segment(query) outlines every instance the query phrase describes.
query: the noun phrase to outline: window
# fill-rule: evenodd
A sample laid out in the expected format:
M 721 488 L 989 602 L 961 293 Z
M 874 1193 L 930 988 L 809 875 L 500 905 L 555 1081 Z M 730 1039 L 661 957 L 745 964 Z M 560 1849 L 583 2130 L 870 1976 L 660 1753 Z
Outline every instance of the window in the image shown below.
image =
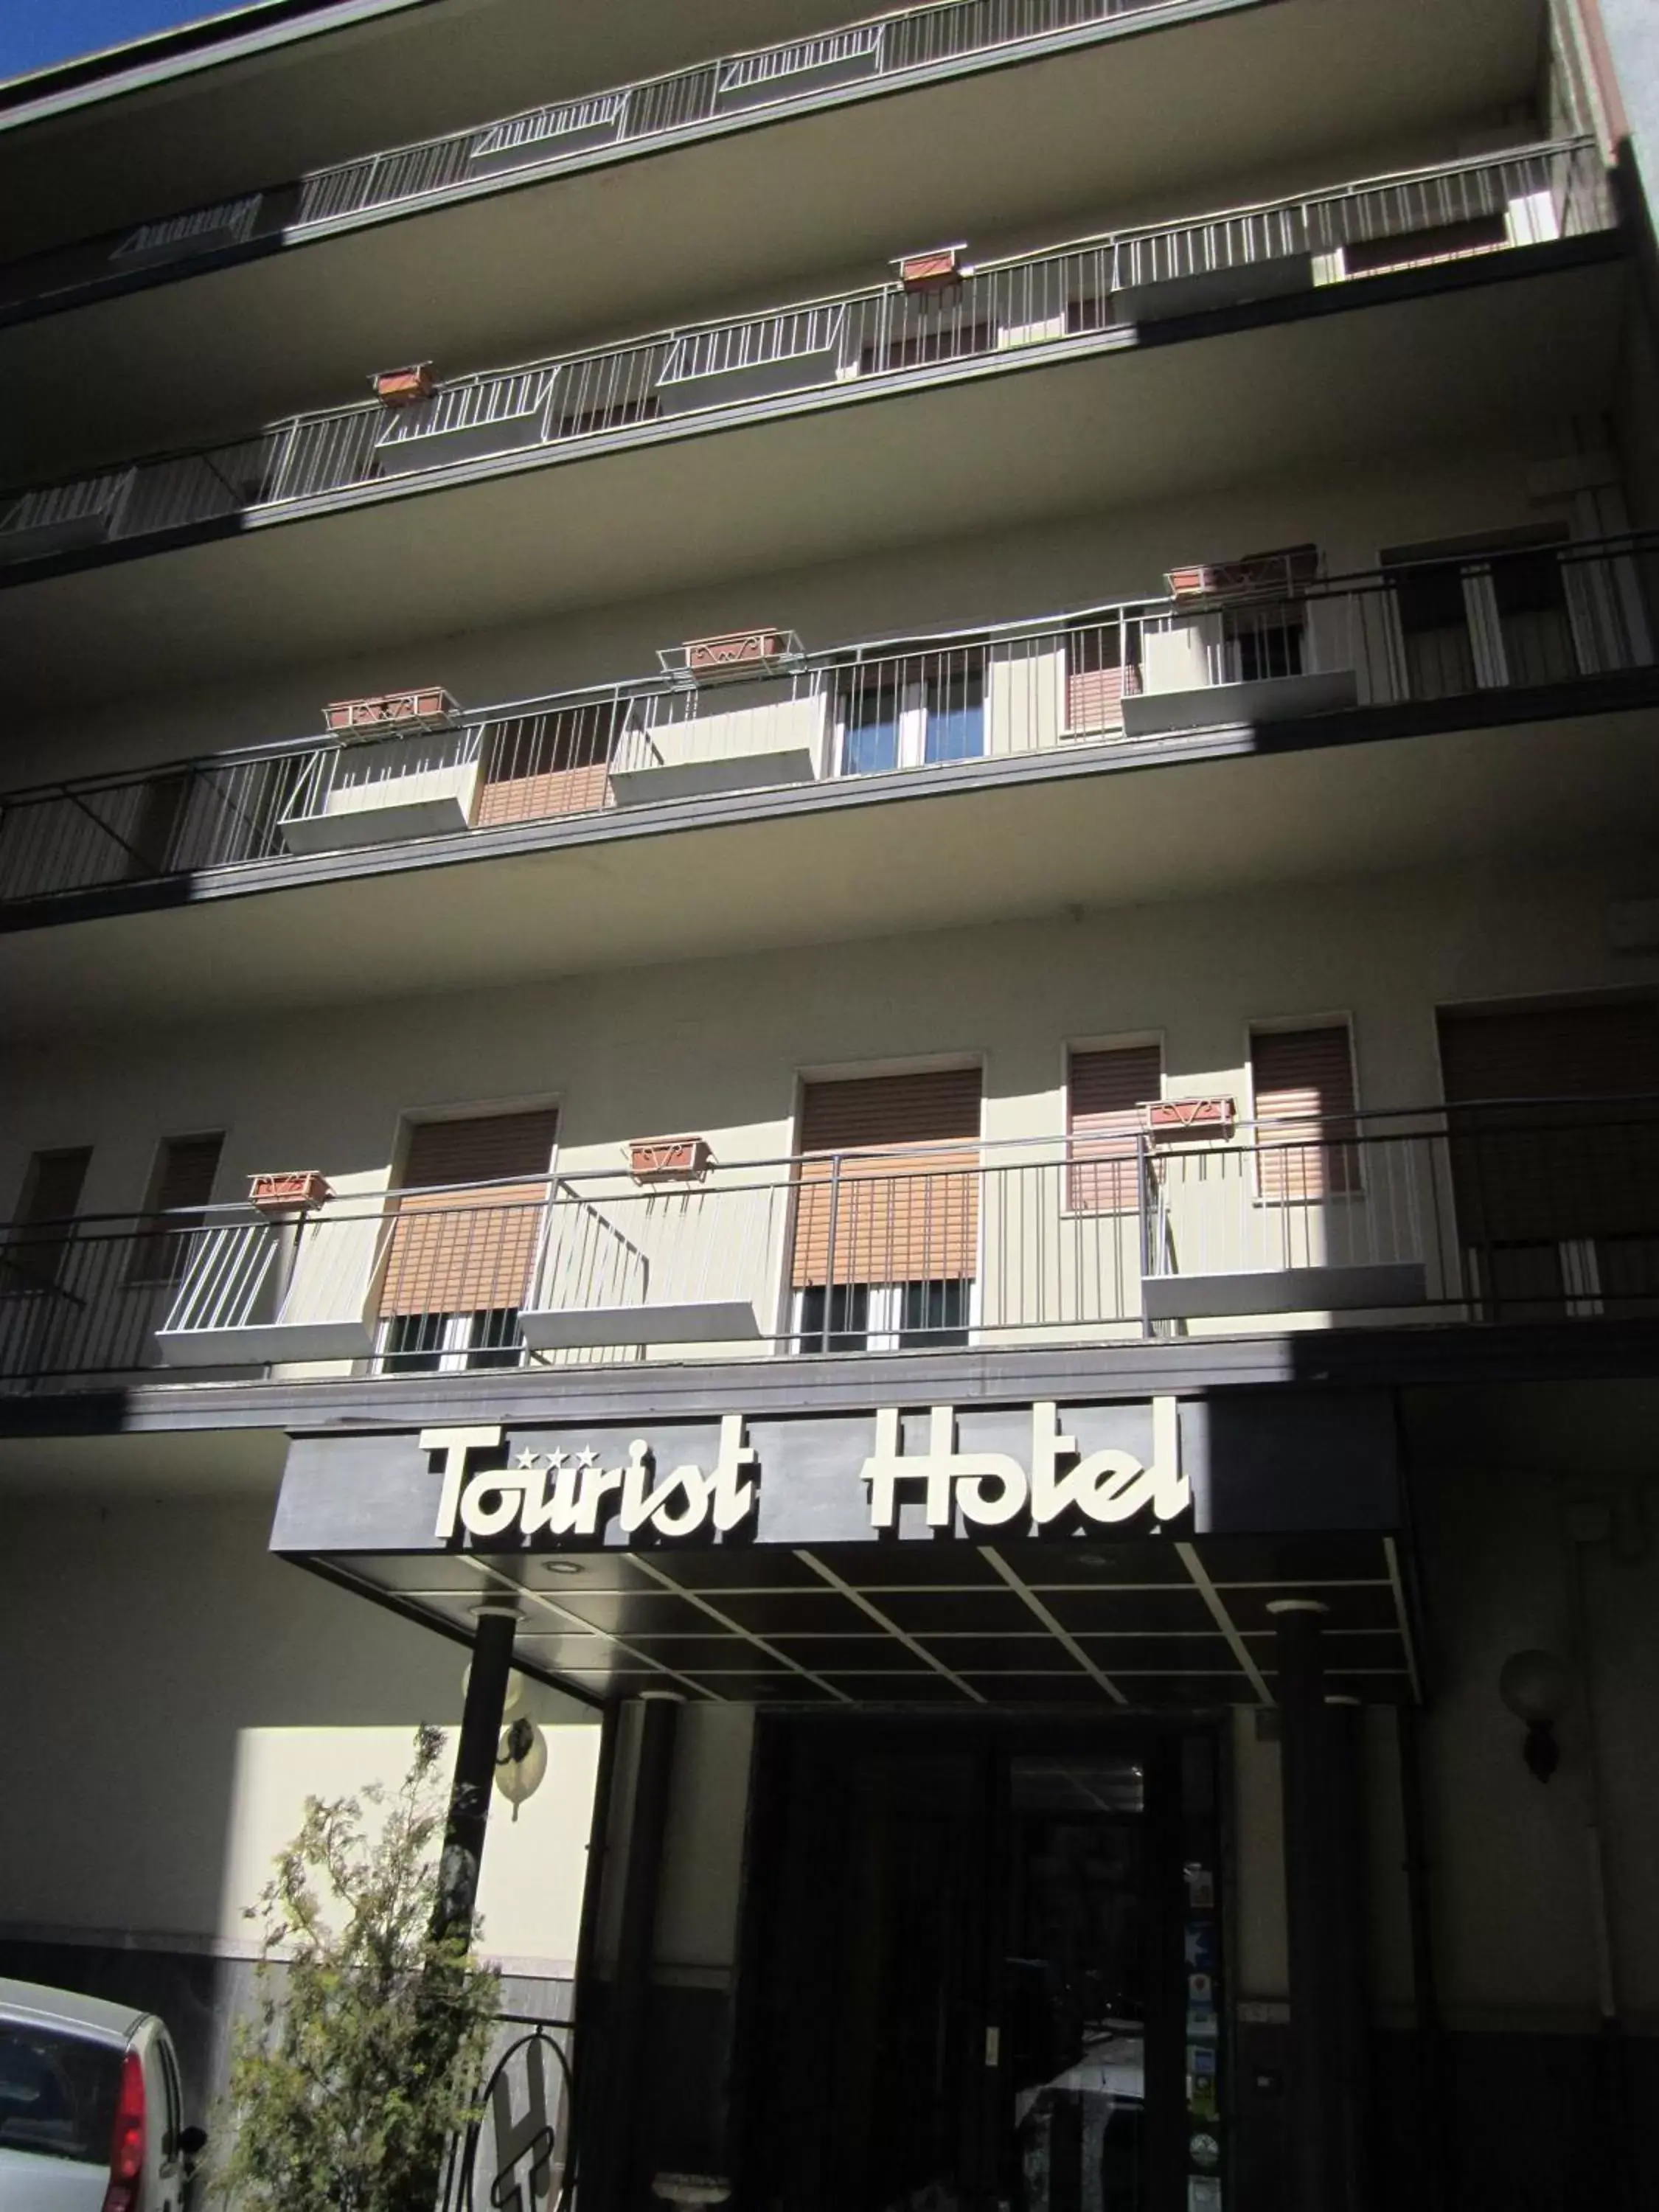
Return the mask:
M 1067 1206 L 1074 1212 L 1133 1212 L 1138 1211 L 1144 1108 L 1162 1096 L 1161 1048 L 1151 1044 L 1074 1053 L 1071 1055 L 1068 1080 L 1068 1129 L 1070 1133 Z
M 1563 681 L 1579 672 L 1580 663 L 1559 549 L 1565 543 L 1565 526 L 1516 530 L 1384 550 L 1381 557 L 1391 590 L 1401 640 L 1407 696 L 1424 700 L 1455 696 L 1480 689 Z
M 899 325 L 883 339 L 873 338 L 861 346 L 859 373 L 865 375 L 955 362 L 994 351 L 996 343 L 995 327 L 988 320 L 974 319 L 972 310 L 964 310 L 957 294 L 951 304 L 920 308 L 908 304 L 901 307 Z
M 1360 1188 L 1351 1036 L 1346 1022 L 1312 1026 L 1256 1031 L 1250 1041 L 1260 1194 L 1267 1200 L 1295 1202 L 1352 1194 Z
M 1510 242 L 1505 214 L 1501 211 L 1347 244 L 1343 248 L 1344 267 L 1349 276 L 1376 273 L 1466 258 L 1501 248 Z
M 977 1068 L 908 1075 L 811 1083 L 804 1097 L 792 1260 L 796 1346 L 803 1351 L 853 1351 L 967 1343 L 977 1260 L 980 1170 L 977 1157 L 968 1149 L 979 1136 L 981 1081 Z
M 79 1206 L 91 1156 L 90 1146 L 42 1151 L 33 1155 L 26 1175 L 16 1215 L 5 1247 L 0 1285 L 8 1294 L 38 1292 L 53 1288 L 59 1280 L 74 1237 L 72 1218 Z
M 1659 1013 L 1650 999 L 1620 999 L 1442 1012 L 1438 1022 L 1455 1208 L 1469 1291 L 1488 1317 L 1510 1321 L 1588 1314 L 1640 1316 L 1659 1309 Z
M 1115 613 L 1072 628 L 1066 637 L 1066 731 L 1073 736 L 1121 729 L 1123 698 L 1139 691 L 1141 651 L 1141 618 L 1138 612 Z
M 622 702 L 606 700 L 533 715 L 509 718 L 495 726 L 489 737 L 476 817 L 476 827 L 597 810 L 606 802 L 608 771 L 624 714 Z
M 1229 646 L 1230 680 L 1248 683 L 1300 675 L 1304 667 L 1303 610 L 1291 605 L 1271 605 L 1231 611 L 1224 617 L 1224 634 Z
M 520 1357 L 517 1323 L 540 1239 L 558 1117 L 552 1109 L 422 1122 L 410 1130 L 393 1223 L 381 1279 L 382 1362 L 387 1371 L 403 1373 L 517 1365 Z
M 182 1276 L 192 1236 L 202 1228 L 202 1209 L 210 1202 L 223 1144 L 222 1132 L 163 1139 L 155 1156 L 143 1211 L 148 1221 L 160 1215 L 133 1244 L 126 1278 L 130 1285 L 171 1285 Z
M 858 665 L 845 673 L 838 702 L 841 772 L 848 775 L 886 773 L 899 769 L 980 758 L 985 751 L 985 652 L 981 647 L 956 648 Z
M 106 2171 L 122 2073 L 123 2051 L 114 2043 L 94 2042 L 54 2028 L 9 2023 L 0 2026 L 0 2153 L 26 2154 L 27 2159 L 57 2159 Z M 18 2190 L 38 2201 L 79 2203 L 88 2191 L 79 2177 L 62 2191 L 43 2179 L 31 2185 L 27 2161 L 16 2177 Z M 93 2202 L 102 2202 L 102 2179 L 88 2175 Z

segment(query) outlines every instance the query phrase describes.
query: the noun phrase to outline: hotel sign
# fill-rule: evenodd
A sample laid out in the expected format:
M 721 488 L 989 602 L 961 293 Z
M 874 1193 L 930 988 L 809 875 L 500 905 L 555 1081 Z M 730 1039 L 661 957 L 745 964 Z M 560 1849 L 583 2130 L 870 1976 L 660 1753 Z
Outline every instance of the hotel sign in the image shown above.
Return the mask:
M 271 1541 L 277 1553 L 302 1557 L 690 1547 L 1085 1539 L 1108 1530 L 1123 1537 L 1399 1528 L 1402 1516 L 1394 1411 L 1387 1392 L 1324 1393 L 1291 1388 L 1107 1401 L 974 1402 L 852 1411 L 653 1412 L 647 1418 L 549 1419 L 534 1407 L 511 1421 L 317 1435 L 291 1440 Z
M 648 1437 L 632 1437 L 621 1463 L 606 1466 L 596 1448 L 535 1449 L 527 1445 L 495 1464 L 505 1439 L 500 1425 L 429 1429 L 419 1433 L 421 1449 L 441 1456 L 443 1475 L 433 1535 L 438 1542 L 602 1537 L 611 1526 L 624 1540 L 646 1534 L 672 1539 L 726 1536 L 755 1517 L 762 1478 L 759 1451 L 746 1438 L 744 1415 L 723 1415 L 712 1464 L 660 1464 Z M 1054 1402 L 1033 1403 L 1025 1453 L 963 1447 L 954 1407 L 931 1407 L 921 1447 L 908 1443 L 898 1407 L 881 1408 L 874 1414 L 874 1445 L 858 1468 L 871 1534 L 898 1529 L 905 1500 L 920 1504 L 927 1529 L 1044 1528 L 1070 1516 L 1097 1526 L 1179 1520 L 1191 1509 L 1190 1486 L 1181 1474 L 1177 1404 L 1171 1396 L 1152 1400 L 1152 1449 L 1148 1460 L 1118 1444 L 1080 1453 L 1075 1437 L 1063 1431 Z

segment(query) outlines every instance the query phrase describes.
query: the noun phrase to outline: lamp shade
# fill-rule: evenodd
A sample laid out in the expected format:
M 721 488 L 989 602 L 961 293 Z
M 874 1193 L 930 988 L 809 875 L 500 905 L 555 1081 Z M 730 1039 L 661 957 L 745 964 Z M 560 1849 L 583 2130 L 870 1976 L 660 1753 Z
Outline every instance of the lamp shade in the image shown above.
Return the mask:
M 1547 1726 L 1559 1717 L 1571 1701 L 1571 1676 L 1565 1662 L 1554 1654 L 1540 1649 L 1530 1649 L 1514 1653 L 1503 1665 L 1498 1680 L 1499 1693 L 1509 1711 L 1528 1726 Z
M 499 1741 L 495 1769 L 495 1787 L 513 1807 L 515 1820 L 519 1806 L 532 1796 L 545 1777 L 549 1755 L 545 1736 L 538 1726 L 521 1717 L 503 1730 Z

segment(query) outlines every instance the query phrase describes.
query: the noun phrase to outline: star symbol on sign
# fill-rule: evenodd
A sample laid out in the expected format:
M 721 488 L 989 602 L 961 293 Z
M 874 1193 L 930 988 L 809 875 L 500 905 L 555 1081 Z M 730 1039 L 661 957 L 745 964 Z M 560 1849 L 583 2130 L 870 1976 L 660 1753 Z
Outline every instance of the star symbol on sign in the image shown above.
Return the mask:
M 562 1449 L 556 1449 L 545 1455 L 549 1472 L 556 1473 L 568 1464 L 568 1455 Z
M 515 1462 L 516 1468 L 521 1471 L 532 1471 L 536 1464 L 535 1455 L 526 1447 L 520 1451 Z
M 598 1452 L 590 1447 L 581 1450 L 577 1455 L 577 1465 L 583 1469 L 591 1468 L 596 1465 L 598 1459 Z

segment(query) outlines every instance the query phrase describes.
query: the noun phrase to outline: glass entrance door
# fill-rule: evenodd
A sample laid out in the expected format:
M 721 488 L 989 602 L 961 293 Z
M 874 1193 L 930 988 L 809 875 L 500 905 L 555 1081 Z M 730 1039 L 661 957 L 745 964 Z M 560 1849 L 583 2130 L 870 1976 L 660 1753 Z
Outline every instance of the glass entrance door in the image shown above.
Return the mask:
M 751 1850 L 741 2104 L 741 2204 L 775 2212 L 1200 2212 L 1221 2208 L 1212 1742 L 1201 1730 L 1035 1725 L 988 1714 L 981 1722 L 775 1721 L 769 1728 Z
M 1144 1761 L 1129 1753 L 1014 1753 L 1007 1763 L 1009 1840 L 1002 1971 L 1005 2125 L 1013 2136 L 1015 2198 L 1022 2212 L 1140 2212 L 1146 2201 L 1148 2150 L 1146 2134 L 1148 1982 L 1155 1969 L 1147 1895 L 1146 1784 Z

